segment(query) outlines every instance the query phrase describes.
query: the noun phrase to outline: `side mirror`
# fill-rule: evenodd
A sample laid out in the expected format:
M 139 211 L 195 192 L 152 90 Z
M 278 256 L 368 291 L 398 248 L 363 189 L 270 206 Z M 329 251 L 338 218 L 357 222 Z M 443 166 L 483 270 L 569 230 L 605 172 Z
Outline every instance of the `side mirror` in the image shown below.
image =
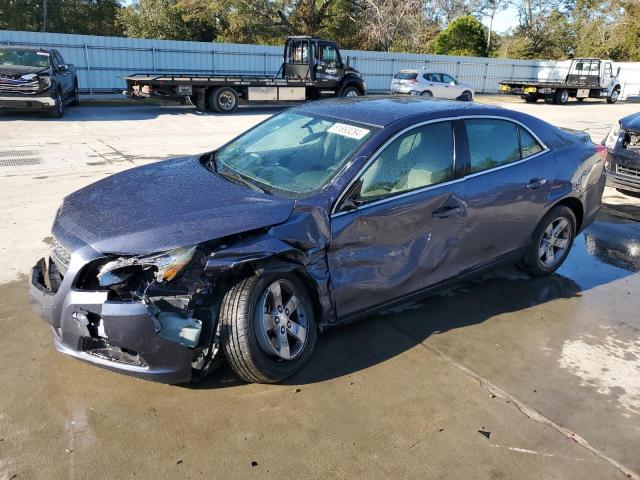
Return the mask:
M 59 65 L 58 68 L 58 72 L 63 73 L 67 73 L 69 71 L 69 67 L 66 65 Z
M 451 81 L 450 84 L 451 85 L 456 85 L 457 83 L 457 81 L 453 80 L 455 81 Z
M 619 77 L 620 71 L 620 67 L 618 67 L 616 73 L 616 75 L 614 76 Z
M 360 207 L 364 202 L 357 193 L 353 192 L 347 196 L 342 202 L 339 209 L 339 212 L 353 211 Z

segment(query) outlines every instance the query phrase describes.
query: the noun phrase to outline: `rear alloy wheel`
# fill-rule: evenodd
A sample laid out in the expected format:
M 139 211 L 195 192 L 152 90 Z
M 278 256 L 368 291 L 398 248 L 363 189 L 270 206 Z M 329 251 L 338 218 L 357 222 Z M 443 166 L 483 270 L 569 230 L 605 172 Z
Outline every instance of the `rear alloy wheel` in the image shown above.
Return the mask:
M 340 92 L 340 96 L 343 97 L 356 97 L 360 96 L 360 92 L 357 87 L 351 86 L 347 86 Z
M 432 92 L 427 90 L 420 93 L 420 96 L 425 97 L 433 97 L 433 96 Z
M 569 97 L 569 93 L 567 89 L 559 89 L 556 91 L 555 98 L 555 103 L 559 105 L 564 105 L 568 103 Z
M 237 92 L 233 88 L 227 87 L 220 87 L 211 91 L 209 95 L 209 106 L 219 113 L 231 113 L 238 109 L 239 99 Z
M 607 99 L 607 103 L 612 104 L 616 103 L 619 97 L 619 91 L 618 89 L 614 89 L 611 93 L 609 97 Z
M 54 106 L 50 111 L 49 113 L 51 117 L 56 118 L 62 118 L 64 114 L 64 106 L 61 94 L 59 90 L 56 94 L 54 102 Z
M 280 273 L 257 275 L 241 280 L 228 291 L 224 297 L 220 313 L 220 320 L 222 324 L 222 344 L 225 355 L 231 367 L 237 375 L 247 382 L 272 383 L 281 381 L 297 372 L 309 359 L 314 350 L 317 339 L 317 330 L 312 302 L 305 285 L 293 274 Z
M 572 210 L 565 206 L 556 206 L 547 213 L 535 230 L 530 243 L 525 252 L 522 259 L 522 268 L 530 275 L 536 277 L 548 275 L 557 270 L 567 257 L 575 238 L 576 230 L 576 217 Z

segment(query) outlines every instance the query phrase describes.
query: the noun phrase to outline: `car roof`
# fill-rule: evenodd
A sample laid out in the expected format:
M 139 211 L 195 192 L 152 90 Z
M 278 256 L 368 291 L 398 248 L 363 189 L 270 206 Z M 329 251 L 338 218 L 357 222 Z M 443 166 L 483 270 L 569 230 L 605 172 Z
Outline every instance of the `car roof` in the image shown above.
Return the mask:
M 427 120 L 441 117 L 474 114 L 509 116 L 504 114 L 508 111 L 498 107 L 468 102 L 428 99 L 417 97 L 374 96 L 363 97 L 341 98 L 334 98 L 309 102 L 293 108 L 292 111 L 332 118 L 349 122 L 362 123 L 380 127 L 384 127 L 396 121 L 410 117 L 415 117 L 420 120 Z

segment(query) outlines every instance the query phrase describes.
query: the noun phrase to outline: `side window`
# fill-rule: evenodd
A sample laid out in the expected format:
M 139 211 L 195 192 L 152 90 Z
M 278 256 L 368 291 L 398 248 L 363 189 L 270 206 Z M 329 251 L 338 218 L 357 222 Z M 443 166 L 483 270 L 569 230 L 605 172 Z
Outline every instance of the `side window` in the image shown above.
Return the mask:
M 471 173 L 474 173 L 504 165 L 521 159 L 518 135 L 518 126 L 514 123 L 508 121 L 495 119 L 467 119 L 465 123 L 470 151 Z
M 534 155 L 542 151 L 543 149 L 536 139 L 527 131 L 523 127 L 518 127 L 519 133 L 521 153 L 521 157 L 524 158 Z
M 55 52 L 54 56 L 57 62 L 62 65 L 64 62 L 62 58 L 58 52 Z
M 454 81 L 454 80 L 451 76 L 444 74 L 442 75 L 443 79 L 443 82 L 446 83 L 453 83 Z
M 453 179 L 453 131 L 451 122 L 441 122 L 415 128 L 402 135 L 386 146 L 360 178 L 360 200 L 366 203 L 397 194 L 451 180 Z
M 289 48 L 288 63 L 299 63 L 304 64 L 308 63 L 308 42 L 303 40 L 304 41 L 293 41 L 289 44 Z
M 50 60 L 52 65 L 54 69 L 57 69 L 60 64 L 58 60 L 57 55 L 54 53 L 50 53 Z
M 438 82 L 442 83 L 442 79 L 441 74 L 437 73 L 433 73 L 432 75 L 431 73 L 431 81 Z
M 609 77 L 613 76 L 612 73 L 612 65 L 611 63 L 607 63 L 605 64 L 605 68 L 604 70 L 605 76 L 609 76 Z
M 332 66 L 336 66 L 338 59 L 337 52 L 336 48 L 332 45 L 322 45 L 320 49 L 320 59 L 324 64 Z

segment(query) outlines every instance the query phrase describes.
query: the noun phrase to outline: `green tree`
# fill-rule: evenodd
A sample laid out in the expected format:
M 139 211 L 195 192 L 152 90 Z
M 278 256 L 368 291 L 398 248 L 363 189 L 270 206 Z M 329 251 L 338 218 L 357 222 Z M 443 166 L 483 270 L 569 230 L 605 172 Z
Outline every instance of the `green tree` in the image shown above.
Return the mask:
M 464 16 L 458 18 L 453 21 L 442 31 L 437 35 L 433 43 L 433 52 L 437 54 L 452 55 L 483 56 L 487 56 L 486 45 L 486 35 L 485 28 L 480 21 L 471 16 Z
M 122 33 L 115 21 L 116 16 L 121 7 L 118 0 L 46 0 L 46 11 L 43 7 L 45 3 L 41 0 L 0 0 L 0 29 L 70 33 L 101 35 L 117 35 Z

